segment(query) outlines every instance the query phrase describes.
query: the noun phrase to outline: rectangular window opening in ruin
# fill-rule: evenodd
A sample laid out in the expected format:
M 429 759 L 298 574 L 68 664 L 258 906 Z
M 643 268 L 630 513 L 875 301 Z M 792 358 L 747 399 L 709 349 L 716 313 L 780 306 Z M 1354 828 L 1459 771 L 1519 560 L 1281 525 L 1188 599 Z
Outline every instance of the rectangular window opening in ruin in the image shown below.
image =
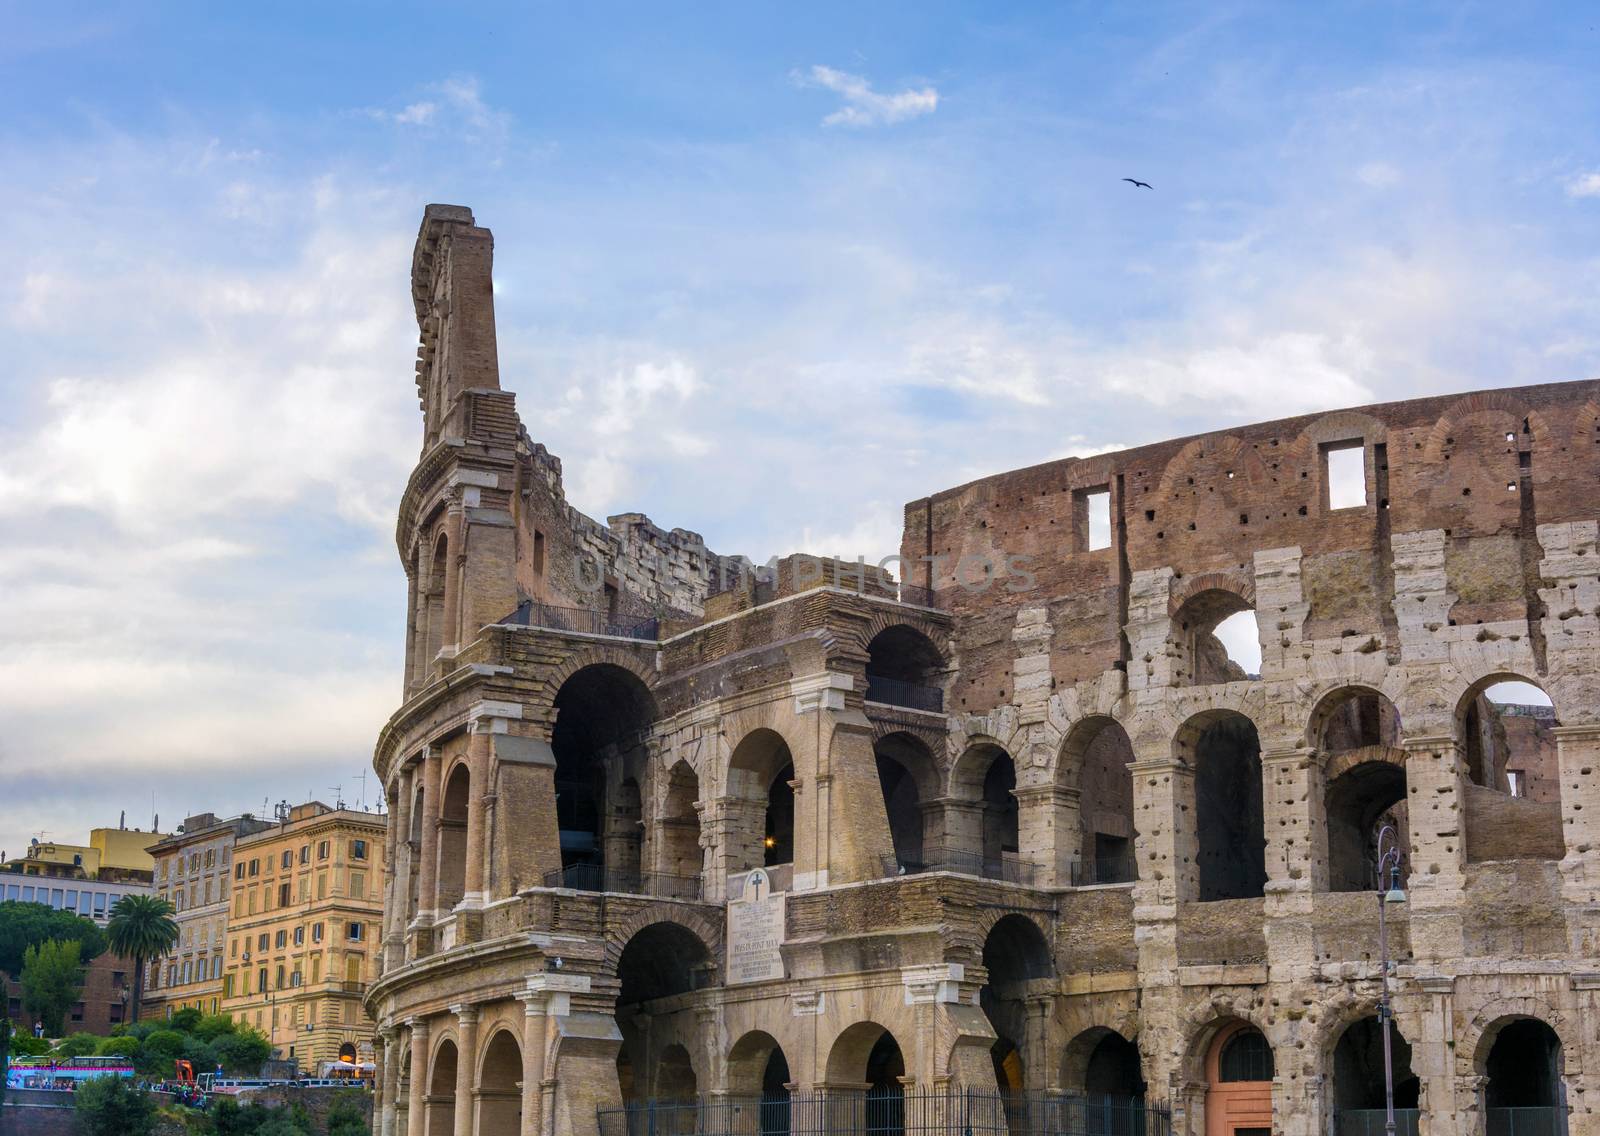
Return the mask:
M 1074 524 L 1077 547 L 1082 550 L 1091 551 L 1102 550 L 1111 547 L 1111 522 L 1109 485 L 1075 491 L 1074 497 Z
M 1365 448 L 1362 439 L 1326 444 L 1322 447 L 1323 469 L 1327 509 L 1334 510 L 1364 507 L 1367 503 L 1365 460 Z

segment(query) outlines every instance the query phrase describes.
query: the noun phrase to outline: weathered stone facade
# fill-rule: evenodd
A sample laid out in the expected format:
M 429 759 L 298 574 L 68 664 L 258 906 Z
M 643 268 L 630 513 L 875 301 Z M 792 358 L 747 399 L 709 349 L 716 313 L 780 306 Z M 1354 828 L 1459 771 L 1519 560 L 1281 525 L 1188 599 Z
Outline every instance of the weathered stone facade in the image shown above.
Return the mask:
M 911 586 L 789 560 L 768 580 L 737 576 L 695 536 L 627 515 L 602 528 L 565 505 L 556 461 L 529 440 L 497 378 L 489 234 L 461 207 L 429 206 L 413 263 L 425 445 L 401 506 L 397 542 L 413 587 L 405 699 L 376 746 L 390 814 L 384 974 L 367 998 L 383 1054 L 376 1128 L 385 1136 L 595 1133 L 598 1110 L 645 1099 L 843 1099 L 868 1087 L 905 1094 L 952 1087 L 1141 1097 L 1170 1106 L 1174 1132 L 1331 1133 L 1337 1114 L 1373 1107 L 1379 940 L 1375 834 L 1394 825 L 1408 901 L 1386 908 L 1402 1101 L 1429 1135 L 1494 1132 L 1498 1109 L 1566 1108 L 1572 1134 L 1600 1134 L 1600 780 L 1600 550 L 1597 546 L 1600 383 L 1574 383 L 1427 399 L 1277 422 L 995 476 L 907 505 L 901 561 Z M 782 976 L 739 982 L 751 960 L 728 944 L 730 910 L 782 892 Z M 1245 610 L 1256 614 L 1259 676 L 1227 658 L 1214 629 Z M 1329 456 L 1359 446 L 1365 502 L 1334 508 Z M 1511 679 L 1541 686 L 1554 709 L 1505 714 L 1483 692 Z M 735 1131 L 785 1131 L 753 1117 Z

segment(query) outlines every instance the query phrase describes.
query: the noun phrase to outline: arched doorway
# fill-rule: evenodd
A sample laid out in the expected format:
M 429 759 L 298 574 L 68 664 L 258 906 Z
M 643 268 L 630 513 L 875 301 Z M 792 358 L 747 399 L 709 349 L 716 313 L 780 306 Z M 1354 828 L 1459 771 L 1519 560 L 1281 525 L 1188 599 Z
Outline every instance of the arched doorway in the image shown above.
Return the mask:
M 674 922 L 652 923 L 634 934 L 623 948 L 617 963 L 618 992 L 615 1017 L 624 1041 L 618 1056 L 619 1083 L 624 1101 L 679 1099 L 694 1077 L 693 1062 L 681 1038 L 698 1038 L 700 1028 L 692 1003 L 681 997 L 705 986 L 711 951 L 691 929 Z
M 913 735 L 903 731 L 889 734 L 877 741 L 874 747 L 877 770 L 894 850 L 895 865 L 884 865 L 888 875 L 900 871 L 915 873 L 940 860 L 942 835 L 936 802 L 938 795 L 936 765 L 927 745 Z
M 1068 734 L 1058 767 L 1058 780 L 1063 787 L 1078 790 L 1081 844 L 1078 850 L 1079 866 L 1075 883 L 1104 884 L 1136 881 L 1133 779 L 1128 767 L 1134 758 L 1131 742 L 1121 724 L 1111 717 L 1097 716 L 1078 722 Z
M 1205 1136 L 1272 1136 L 1272 1083 L 1275 1073 L 1273 1054 L 1266 1038 L 1258 1029 L 1242 1021 L 1233 1021 L 1217 1031 L 1207 1051 L 1205 1066 L 1207 1089 L 1205 1104 Z
M 951 805 L 946 817 L 948 868 L 995 879 L 1017 879 L 1023 870 L 1019 860 L 1019 807 L 1014 791 L 1016 784 L 1015 765 L 1010 755 L 996 743 L 983 742 L 970 747 L 957 761 L 951 777 Z
M 436 890 L 438 911 L 442 914 L 448 912 L 462 900 L 465 888 L 468 812 L 472 786 L 470 774 L 465 764 L 456 764 L 445 784 L 438 825 Z
M 553 701 L 556 715 L 551 744 L 556 760 L 556 808 L 565 886 L 588 890 L 637 891 L 640 865 L 642 803 L 637 783 L 645 762 L 645 736 L 656 715 L 655 701 L 643 682 L 627 669 L 609 663 L 581 668 L 564 682 Z
M 1480 1068 L 1485 1078 L 1483 1094 L 1486 1136 L 1513 1136 L 1523 1132 L 1561 1136 L 1566 1132 L 1562 1048 L 1559 1036 L 1547 1023 L 1533 1018 L 1513 1018 L 1499 1025 Z
M 1339 892 L 1370 890 L 1377 888 L 1377 837 L 1382 828 L 1393 827 L 1402 859 L 1402 877 L 1409 854 L 1408 806 L 1404 751 L 1398 748 L 1401 723 L 1395 706 L 1380 692 L 1366 687 L 1347 687 L 1324 696 L 1311 717 L 1311 741 L 1323 759 L 1327 779 L 1324 789 L 1329 890 Z
M 937 648 L 925 635 L 908 626 L 896 625 L 879 632 L 869 643 L 865 695 L 867 702 L 906 707 L 937 713 L 943 711 L 943 693 L 940 685 L 945 664 Z
M 1190 721 L 1180 730 L 1177 741 L 1179 755 L 1193 767 L 1198 851 L 1198 899 L 1206 901 L 1262 897 L 1266 881 L 1264 812 L 1260 747 L 1254 723 L 1240 714 L 1225 711 L 1208 713 Z
M 700 823 L 697 805 L 699 797 L 699 779 L 690 765 L 680 760 L 668 771 L 659 827 L 660 846 L 657 861 L 661 878 L 651 892 L 685 898 L 698 898 L 703 856 L 700 840 Z
M 1247 599 L 1223 589 L 1208 589 L 1188 598 L 1174 617 L 1170 642 L 1172 650 L 1173 684 L 1180 686 L 1201 686 L 1258 677 L 1260 665 L 1259 633 L 1253 606 Z
M 792 864 L 795 853 L 795 803 L 792 782 L 795 778 L 793 756 L 785 739 L 774 730 L 759 728 L 744 736 L 731 754 L 726 785 L 724 867 L 729 878 L 756 868 Z
M 453 1040 L 445 1039 L 436 1049 L 429 1078 L 426 1100 L 426 1130 L 424 1136 L 449 1136 L 454 1130 L 455 1099 L 458 1061 L 458 1050 Z
M 865 1085 L 863 1093 L 833 1092 L 826 1107 L 830 1116 L 823 1131 L 866 1131 L 878 1136 L 905 1136 L 904 1082 L 906 1066 L 899 1044 L 888 1030 L 874 1022 L 858 1022 L 842 1032 L 833 1045 L 826 1065 L 829 1085 Z
M 1136 1045 L 1112 1029 L 1098 1027 L 1082 1032 L 1068 1044 L 1063 1065 L 1063 1085 L 1068 1091 L 1081 1095 L 1085 1120 L 1083 1129 L 1087 1136 L 1135 1136 L 1145 1131 L 1144 1111 L 1146 1086 L 1142 1074 L 1141 1057 Z
M 1333 1054 L 1332 1104 L 1338 1132 L 1382 1132 L 1385 1116 L 1385 1074 L 1382 1024 L 1375 1015 L 1352 1022 L 1340 1037 Z M 1390 1028 L 1391 1064 L 1398 1132 L 1403 1134 L 1416 1132 L 1415 1118 L 1420 1094 L 1420 1080 L 1412 1071 L 1410 1046 L 1391 1021 Z
M 522 1098 L 520 1088 L 523 1073 L 521 1046 L 511 1031 L 502 1029 L 496 1031 L 484 1051 L 479 1077 L 476 1132 L 481 1133 L 517 1133 L 521 1131 Z
M 1028 1052 L 1029 999 L 1037 993 L 1029 985 L 1038 982 L 1048 983 L 1055 971 L 1050 945 L 1038 926 L 1025 916 L 1010 913 L 996 922 L 986 937 L 981 959 L 988 978 L 979 993 L 979 1004 L 998 1036 L 991 1053 L 995 1068 L 997 1088 L 1003 1092 L 1019 1092 L 1026 1087 L 1030 1064 L 1038 1056 Z
M 753 1106 L 756 1112 L 755 1136 L 788 1136 L 792 1127 L 790 1110 L 791 1076 L 787 1059 L 779 1043 L 765 1031 L 752 1031 L 739 1039 L 730 1052 L 728 1060 L 728 1076 L 731 1092 L 737 1098 L 735 1107 L 742 1110 Z M 743 1132 L 749 1130 L 741 1124 L 736 1130 Z

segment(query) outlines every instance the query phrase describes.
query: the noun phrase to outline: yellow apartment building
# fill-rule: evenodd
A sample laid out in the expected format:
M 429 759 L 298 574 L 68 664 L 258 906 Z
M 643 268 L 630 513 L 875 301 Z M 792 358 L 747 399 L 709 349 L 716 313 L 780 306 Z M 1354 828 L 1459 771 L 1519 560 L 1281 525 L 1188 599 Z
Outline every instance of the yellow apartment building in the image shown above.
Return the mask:
M 173 905 L 180 936 L 169 953 L 148 963 L 143 1013 L 144 1017 L 167 1017 L 189 1006 L 211 1015 L 220 1011 L 223 991 L 227 924 L 230 906 L 233 849 L 237 838 L 275 827 L 271 822 L 245 815 L 225 820 L 206 813 L 187 817 L 176 833 L 149 845 L 148 851 L 154 861 L 154 886 L 156 894 Z
M 283 810 L 279 822 L 263 832 L 238 837 L 234 844 L 222 1000 L 223 1011 L 267 1034 L 280 1057 L 315 1075 L 323 1063 L 341 1058 L 371 1061 L 373 1026 L 361 1004 L 368 984 L 377 976 L 383 910 L 385 817 L 311 802 Z

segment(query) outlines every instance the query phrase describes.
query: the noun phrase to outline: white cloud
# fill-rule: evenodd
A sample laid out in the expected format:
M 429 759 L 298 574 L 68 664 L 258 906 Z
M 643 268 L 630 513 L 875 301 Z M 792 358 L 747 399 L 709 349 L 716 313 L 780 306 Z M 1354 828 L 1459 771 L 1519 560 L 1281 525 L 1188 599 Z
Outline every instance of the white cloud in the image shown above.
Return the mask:
M 822 65 L 813 65 L 808 72 L 794 72 L 792 78 L 800 86 L 825 88 L 843 97 L 844 106 L 823 118 L 823 126 L 865 127 L 890 124 L 933 113 L 938 106 L 939 94 L 932 85 L 917 89 L 908 88 L 893 94 L 882 94 L 873 90 L 869 80 Z
M 1566 187 L 1567 195 L 1576 198 L 1583 198 L 1600 197 L 1600 171 L 1592 171 L 1582 174 L 1576 175 L 1569 180 Z
M 427 84 L 422 90 L 426 97 L 407 104 L 397 111 L 369 108 L 362 112 L 375 120 L 400 126 L 422 129 L 456 130 L 466 142 L 504 145 L 512 127 L 512 115 L 490 105 L 484 100 L 479 80 L 474 75 L 452 77 Z
M 1399 183 L 1402 176 L 1399 170 L 1388 162 L 1375 161 L 1365 163 L 1356 170 L 1356 178 L 1370 188 L 1378 189 L 1391 187 Z

